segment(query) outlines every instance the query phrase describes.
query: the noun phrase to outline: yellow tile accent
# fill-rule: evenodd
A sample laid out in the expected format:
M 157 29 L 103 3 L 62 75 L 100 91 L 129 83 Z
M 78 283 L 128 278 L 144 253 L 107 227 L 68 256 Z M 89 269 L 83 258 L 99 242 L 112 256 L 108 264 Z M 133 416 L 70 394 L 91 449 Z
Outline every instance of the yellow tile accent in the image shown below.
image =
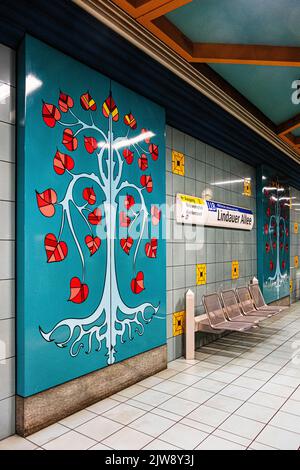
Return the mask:
M 179 175 L 184 176 L 185 172 L 184 163 L 185 157 L 184 159 L 184 154 L 181 153 L 173 150 L 172 153 L 172 172 Z
M 239 277 L 239 262 L 237 261 L 232 261 L 232 279 L 238 279 Z
M 294 233 L 297 234 L 298 234 L 298 224 L 296 221 L 294 224 Z
M 196 281 L 197 285 L 202 285 L 206 284 L 207 273 L 206 268 L 206 264 L 197 264 L 196 267 Z
M 294 291 L 293 290 L 293 281 L 294 280 L 290 279 L 290 292 Z
M 243 195 L 250 197 L 252 194 L 251 180 L 247 178 L 245 178 L 244 181 L 244 186 Z
M 181 312 L 177 312 L 173 313 L 173 336 L 175 336 L 183 334 L 185 325 L 185 311 L 179 311 Z
M 298 268 L 299 264 L 299 259 L 297 254 L 295 257 L 294 255 L 294 267 L 297 268 Z

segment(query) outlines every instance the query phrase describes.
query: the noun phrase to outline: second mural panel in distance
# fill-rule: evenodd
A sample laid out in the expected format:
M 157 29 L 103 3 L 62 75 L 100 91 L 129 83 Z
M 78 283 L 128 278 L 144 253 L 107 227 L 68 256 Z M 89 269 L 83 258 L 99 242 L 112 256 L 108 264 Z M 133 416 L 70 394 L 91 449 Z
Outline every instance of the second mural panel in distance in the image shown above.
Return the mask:
M 18 257 L 18 395 L 28 396 L 166 343 L 165 306 L 165 252 L 164 223 L 165 183 L 164 112 L 161 108 L 95 71 L 30 37 L 26 37 L 20 55 L 19 114 L 18 169 L 19 238 Z

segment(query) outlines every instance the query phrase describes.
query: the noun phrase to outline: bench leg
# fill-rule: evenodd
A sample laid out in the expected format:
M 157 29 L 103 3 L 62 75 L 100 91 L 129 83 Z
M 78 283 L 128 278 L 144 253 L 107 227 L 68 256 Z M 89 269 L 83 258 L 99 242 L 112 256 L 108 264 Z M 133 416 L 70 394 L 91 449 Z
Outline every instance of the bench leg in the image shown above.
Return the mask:
M 185 324 L 186 340 L 186 353 L 185 355 L 187 360 L 195 359 L 195 317 L 194 306 L 195 302 L 194 297 L 195 297 L 194 293 L 189 289 L 186 295 L 186 320 Z

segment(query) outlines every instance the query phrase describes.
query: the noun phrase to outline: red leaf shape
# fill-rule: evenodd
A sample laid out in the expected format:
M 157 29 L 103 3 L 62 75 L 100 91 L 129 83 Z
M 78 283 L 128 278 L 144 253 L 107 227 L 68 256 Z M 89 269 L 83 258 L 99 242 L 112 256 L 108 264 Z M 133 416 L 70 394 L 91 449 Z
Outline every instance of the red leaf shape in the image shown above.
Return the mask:
M 80 304 L 84 302 L 87 298 L 89 293 L 89 289 L 87 285 L 86 284 L 82 284 L 80 279 L 76 277 L 73 277 L 70 282 L 70 296 L 68 300 L 73 302 L 74 303 Z
M 98 225 L 101 223 L 102 215 L 100 208 L 96 208 L 93 212 L 89 213 L 88 217 L 88 221 L 93 225 Z
M 101 239 L 98 237 L 94 237 L 90 235 L 87 235 L 85 238 L 85 242 L 90 252 L 90 254 L 91 256 L 97 252 L 101 245 Z
M 60 110 L 65 113 L 68 112 L 69 109 L 73 107 L 74 103 L 73 99 L 68 95 L 65 93 L 61 91 L 60 92 L 59 98 L 58 102 Z
M 145 187 L 148 193 L 151 193 L 153 189 L 153 184 L 152 177 L 149 175 L 142 175 L 140 179 L 140 182 L 143 187 Z
M 157 247 L 158 245 L 157 240 L 156 238 L 152 238 L 150 242 L 146 243 L 145 248 L 145 252 L 147 257 L 152 258 L 156 258 L 157 254 Z
M 137 124 L 136 120 L 133 115 L 132 113 L 129 113 L 124 116 L 124 121 L 125 125 L 129 126 L 131 129 L 135 130 L 137 128 Z
M 144 154 L 143 153 L 139 159 L 138 158 L 138 163 L 139 167 L 142 171 L 146 170 L 148 167 L 148 160 L 146 155 Z
M 87 204 L 94 205 L 96 202 L 96 195 L 94 190 L 91 186 L 91 188 L 86 188 L 84 189 L 82 194 L 84 199 L 89 203 Z
M 55 191 L 50 188 L 41 193 L 36 192 L 36 196 L 38 207 L 41 213 L 46 217 L 52 217 L 55 213 L 55 209 L 54 204 L 56 204 L 57 200 L 57 195 Z
M 87 93 L 82 94 L 80 98 L 80 103 L 83 109 L 86 110 L 96 111 L 97 107 L 96 103 L 92 97 L 89 92 L 85 92 Z
M 158 146 L 154 144 L 150 144 L 149 147 L 149 151 L 151 154 L 153 160 L 155 161 L 157 160 L 159 155 L 159 151 Z
M 74 160 L 68 155 L 57 151 L 54 157 L 53 165 L 54 169 L 55 172 L 60 175 L 64 174 L 66 169 L 70 171 L 74 168 Z
M 117 122 L 119 119 L 119 112 L 115 102 L 110 94 L 109 96 L 104 102 L 102 108 L 102 112 L 105 117 L 108 118 L 110 115 L 111 113 L 113 121 Z
M 131 221 L 131 219 L 127 216 L 125 212 L 121 211 L 120 214 L 119 219 L 120 217 L 120 225 L 123 227 L 128 227 L 130 225 Z
M 73 151 L 77 149 L 78 145 L 78 141 L 76 137 L 74 137 L 73 132 L 71 129 L 68 128 L 64 130 L 63 134 L 63 138 L 62 142 L 68 150 Z
M 132 279 L 131 284 L 131 289 L 134 294 L 138 294 L 142 292 L 145 289 L 144 284 L 144 276 L 143 272 L 138 272 L 136 277 Z
M 47 257 L 47 261 L 48 263 L 57 262 L 63 261 L 66 257 L 68 252 L 68 248 L 66 243 L 62 241 L 58 242 L 56 237 L 54 234 L 50 233 L 45 236 L 44 243 L 45 248 Z
M 86 149 L 88 153 L 92 154 L 98 147 L 98 144 L 97 140 L 93 137 L 84 137 L 84 144 Z
M 141 131 L 142 135 L 144 133 L 150 132 L 146 129 L 144 127 Z M 151 141 L 150 137 L 148 138 L 146 138 L 145 141 L 146 144 L 150 144 L 150 139 Z
M 133 205 L 134 207 L 135 201 L 135 200 L 133 196 L 131 195 L 126 195 L 124 202 L 124 205 L 127 210 L 129 210 Z
M 133 239 L 130 237 L 126 237 L 128 238 L 123 238 L 120 240 L 120 244 L 122 248 L 127 255 L 129 255 L 131 247 L 133 246 Z
M 152 206 L 151 208 L 152 224 L 155 226 L 159 224 L 161 217 L 161 212 L 158 208 L 157 206 Z
M 44 121 L 46 125 L 52 128 L 55 126 L 57 121 L 61 119 L 61 114 L 59 110 L 55 105 L 43 102 L 42 111 L 42 116 Z
M 134 154 L 131 150 L 127 149 L 124 149 L 122 154 L 123 154 L 124 159 L 125 159 L 127 164 L 132 164 L 134 158 Z

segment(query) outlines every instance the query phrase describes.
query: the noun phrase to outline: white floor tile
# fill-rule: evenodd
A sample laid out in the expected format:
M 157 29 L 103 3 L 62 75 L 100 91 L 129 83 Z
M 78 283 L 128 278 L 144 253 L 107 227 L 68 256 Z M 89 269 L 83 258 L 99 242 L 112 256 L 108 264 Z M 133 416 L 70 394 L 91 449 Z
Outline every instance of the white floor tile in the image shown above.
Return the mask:
M 154 375 L 154 377 L 157 377 L 163 379 L 169 379 L 169 378 L 174 376 L 179 373 L 177 372 L 179 371 L 172 369 L 166 369 Z
M 264 384 L 264 382 L 260 380 L 254 379 L 256 378 L 251 378 L 243 376 L 238 378 L 233 382 L 233 385 L 237 385 L 238 386 L 247 388 L 250 390 L 256 391 L 261 388 Z
M 249 389 L 232 384 L 231 384 L 224 388 L 220 391 L 220 395 L 225 395 L 229 397 L 234 398 L 245 401 L 245 400 L 249 399 L 250 396 L 253 395 L 254 391 Z
M 204 378 L 202 379 L 201 379 L 192 386 L 196 388 L 214 393 L 218 393 L 221 389 L 225 388 L 228 384 L 221 382 L 208 378 Z
M 275 448 L 271 447 L 256 441 L 254 441 L 249 447 L 249 449 L 254 450 L 276 450 Z
M 263 386 L 260 390 L 260 391 L 281 397 L 288 398 L 293 392 L 293 388 L 285 386 L 286 385 L 278 385 L 274 383 L 269 382 Z
M 60 421 L 60 425 L 61 424 L 69 428 L 73 429 L 95 417 L 95 413 L 93 413 L 87 410 L 82 410 Z
M 232 413 L 243 404 L 243 401 L 242 401 L 238 399 L 219 394 L 214 396 L 204 404 L 207 406 L 221 410 L 227 412 Z
M 69 431 L 70 430 L 66 427 L 58 423 L 56 423 L 41 430 L 31 435 L 26 438 L 38 446 L 42 446 L 51 440 L 56 438 Z
M 290 414 L 285 412 L 279 411 L 273 418 L 270 422 L 269 424 L 270 426 L 274 426 L 285 429 L 292 432 L 298 433 L 300 440 L 300 417 L 295 415 Z
M 297 450 L 300 445 L 300 437 L 299 435 L 286 430 L 271 426 L 266 426 L 265 428 L 259 435 L 256 439 L 257 442 L 273 447 L 280 450 Z
M 87 408 L 86 409 L 91 412 L 98 414 L 101 414 L 106 411 L 118 405 L 119 405 L 119 401 L 111 399 L 110 397 L 92 405 Z
M 166 410 L 159 408 L 153 408 L 151 412 L 156 415 L 164 417 L 171 420 L 175 422 L 180 421 L 182 418 L 182 416 Z
M 215 427 L 209 425 L 202 422 L 196 421 L 188 418 L 188 417 L 186 418 L 182 418 L 181 423 L 190 427 L 197 429 L 206 433 L 209 434 L 215 431 Z
M 191 367 L 191 366 L 192 365 L 185 362 L 176 360 L 168 363 L 168 368 L 171 369 L 175 370 L 179 372 L 183 371 Z
M 276 410 L 282 406 L 286 399 L 287 398 L 280 397 L 259 391 L 253 395 L 249 398 L 249 402 L 257 404 L 262 406 L 271 408 Z
M 180 384 L 176 382 L 168 381 L 170 380 L 165 380 L 151 388 L 154 390 L 160 391 L 171 395 L 175 395 L 187 388 L 187 385 Z
M 274 374 L 273 372 L 269 372 L 258 369 L 254 367 L 254 368 L 247 370 L 243 375 L 244 377 L 255 378 L 264 382 L 268 381 Z
M 29 441 L 28 440 L 16 435 L 14 435 L 0 441 L 0 450 L 32 450 L 36 448 L 36 445 Z
M 154 376 L 151 376 L 139 382 L 138 385 L 148 388 L 151 388 L 156 385 L 163 381 L 163 380 L 164 379 L 160 378 Z
M 111 434 L 112 434 L 124 426 L 116 422 L 110 420 L 101 416 L 97 416 L 97 417 L 78 427 L 75 430 L 97 441 L 101 441 L 102 440 Z
M 91 450 L 111 450 L 111 448 L 101 443 L 99 443 L 94 446 L 88 449 Z
M 297 401 L 300 401 L 300 388 L 298 388 L 292 395 L 290 398 Z
M 241 450 L 245 449 L 245 447 L 239 444 L 223 439 L 213 435 L 211 435 L 202 442 L 196 449 L 197 450 Z
M 132 398 L 146 390 L 145 388 L 138 384 L 133 385 L 125 389 L 118 392 L 119 395 L 129 398 Z
M 49 450 L 86 450 L 90 447 L 96 444 L 96 441 L 74 431 L 71 431 L 49 442 L 43 446 L 44 449 Z
M 228 373 L 217 370 L 218 371 L 213 372 L 209 377 L 210 379 L 218 381 L 229 384 L 230 383 L 234 381 L 237 377 L 237 375 L 235 374 Z
M 103 445 L 107 445 L 113 449 L 118 450 L 137 450 L 141 449 L 154 439 L 152 437 L 128 427 L 124 427 L 124 428 L 114 434 L 113 434 L 103 441 Z
M 177 415 L 184 416 L 188 414 L 193 410 L 198 407 L 198 404 L 194 402 L 177 397 L 174 397 L 159 406 L 158 408 L 168 411 Z
M 250 419 L 239 416 L 234 414 L 229 417 L 222 425 L 221 423 L 220 429 L 249 439 L 255 439 L 255 438 L 263 428 L 264 424 Z
M 300 384 L 300 378 L 290 377 L 286 375 L 278 374 L 277 374 L 269 381 L 272 383 L 274 383 L 280 385 L 284 385 L 293 388 L 297 388 Z
M 174 421 L 165 418 L 151 413 L 147 413 L 130 424 L 130 427 L 138 431 L 143 432 L 152 436 L 157 437 L 169 428 L 174 425 Z
M 114 421 L 116 421 L 124 425 L 126 425 L 130 423 L 144 414 L 146 412 L 142 410 L 127 404 L 128 403 L 122 403 L 117 406 L 107 411 L 103 414 L 103 416 Z
M 173 445 L 169 443 L 163 441 L 159 439 L 155 439 L 144 447 L 143 450 L 181 450 L 180 448 Z
M 135 407 L 141 409 L 139 410 L 150 411 L 152 410 L 154 406 L 152 405 L 147 404 L 142 402 L 137 401 L 134 399 L 130 399 L 126 401 L 127 404 Z
M 257 421 L 264 423 L 267 423 L 272 417 L 275 413 L 276 412 L 274 409 L 267 407 L 248 402 L 246 402 L 246 403 L 236 410 L 235 414 Z
M 176 423 L 176 424 L 160 436 L 161 439 L 181 448 L 187 450 L 193 449 L 197 447 L 207 436 L 207 434 L 203 432 L 187 426 L 180 423 Z
M 207 391 L 192 387 L 190 387 L 178 394 L 178 397 L 186 400 L 193 401 L 199 404 L 203 403 L 213 396 L 213 393 Z
M 170 381 L 177 382 L 177 383 L 185 385 L 190 386 L 197 382 L 199 379 L 200 378 L 191 374 L 187 374 L 183 372 L 181 373 L 179 373 L 169 379 Z
M 300 416 L 300 402 L 295 400 L 290 399 L 282 406 L 281 411 L 293 414 L 299 416 Z
M 162 403 L 172 397 L 170 396 L 172 395 L 167 394 L 151 389 L 147 389 L 147 390 L 143 392 L 136 396 L 135 395 L 135 400 L 141 402 L 151 405 L 156 406 L 160 405 Z
M 205 405 L 202 405 L 190 413 L 187 417 L 196 421 L 202 422 L 211 426 L 217 427 L 218 426 L 229 417 L 229 413 L 213 408 L 211 408 Z
M 242 446 L 247 447 L 251 444 L 251 439 L 243 437 L 240 435 L 234 434 L 230 432 L 224 431 L 223 429 L 217 428 L 211 435 L 216 436 L 229 441 L 232 442 L 242 445 Z

